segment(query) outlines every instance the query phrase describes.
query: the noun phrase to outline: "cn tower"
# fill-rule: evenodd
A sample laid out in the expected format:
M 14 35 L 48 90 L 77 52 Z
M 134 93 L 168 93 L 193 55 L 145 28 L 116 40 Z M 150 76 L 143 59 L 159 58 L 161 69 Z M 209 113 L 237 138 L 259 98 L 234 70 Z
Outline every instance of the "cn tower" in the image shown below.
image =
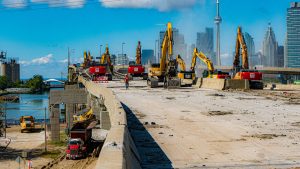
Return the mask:
M 216 61 L 217 61 L 216 65 L 221 66 L 221 61 L 220 54 L 221 56 L 220 49 L 220 25 L 222 21 L 222 19 L 220 15 L 219 8 L 219 0 L 217 0 L 217 11 L 216 9 L 217 13 L 217 14 L 215 18 L 215 22 L 217 31 L 216 42 Z

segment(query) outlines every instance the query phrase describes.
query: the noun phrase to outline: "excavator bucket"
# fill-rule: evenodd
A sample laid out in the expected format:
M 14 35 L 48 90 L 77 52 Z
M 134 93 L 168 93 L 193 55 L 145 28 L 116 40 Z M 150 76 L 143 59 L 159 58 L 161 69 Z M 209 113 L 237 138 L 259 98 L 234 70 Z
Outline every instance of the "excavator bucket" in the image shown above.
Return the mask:
M 174 89 L 182 87 L 181 86 L 181 80 L 178 78 L 171 78 L 173 79 L 169 79 L 165 84 L 165 87 L 169 89 Z

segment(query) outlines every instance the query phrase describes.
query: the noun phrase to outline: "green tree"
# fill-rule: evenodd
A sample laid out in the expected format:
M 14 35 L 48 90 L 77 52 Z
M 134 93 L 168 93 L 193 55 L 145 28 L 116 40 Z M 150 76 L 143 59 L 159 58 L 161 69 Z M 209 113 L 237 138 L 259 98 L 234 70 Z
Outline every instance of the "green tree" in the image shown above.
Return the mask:
M 26 82 L 26 85 L 29 89 L 30 87 L 33 92 L 37 92 L 42 91 L 43 87 L 43 77 L 40 75 L 34 75 L 33 77 Z
M 8 82 L 7 78 L 5 77 L 7 76 L 0 76 L 0 89 L 3 90 L 7 88 L 9 83 Z

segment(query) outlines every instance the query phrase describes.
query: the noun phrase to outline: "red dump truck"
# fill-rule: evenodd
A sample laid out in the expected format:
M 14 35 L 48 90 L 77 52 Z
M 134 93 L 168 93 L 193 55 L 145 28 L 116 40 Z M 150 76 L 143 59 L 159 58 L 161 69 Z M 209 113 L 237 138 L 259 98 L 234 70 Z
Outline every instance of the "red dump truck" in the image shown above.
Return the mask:
M 94 81 L 98 81 L 104 78 L 105 78 L 109 81 L 113 80 L 112 79 L 112 74 L 108 71 L 107 64 L 97 64 L 99 65 L 94 65 L 90 67 L 89 68 L 89 73 L 92 77 L 93 82 Z
M 86 128 L 78 126 L 75 125 L 71 130 L 70 133 L 70 137 L 67 145 L 66 154 L 66 159 L 70 159 L 85 158 L 88 154 L 89 147 L 91 146 L 92 128 L 86 127 Z

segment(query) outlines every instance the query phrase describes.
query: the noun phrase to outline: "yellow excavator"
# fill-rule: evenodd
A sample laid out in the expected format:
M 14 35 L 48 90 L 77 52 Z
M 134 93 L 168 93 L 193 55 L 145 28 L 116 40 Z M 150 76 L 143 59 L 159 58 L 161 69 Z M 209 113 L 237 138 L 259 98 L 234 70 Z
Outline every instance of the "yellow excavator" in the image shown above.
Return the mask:
M 149 67 L 148 74 L 147 84 L 152 88 L 160 86 L 157 84 L 160 82 L 164 82 L 164 87 L 167 88 L 176 88 L 180 87 L 180 80 L 177 76 L 177 66 L 176 59 L 173 58 L 173 37 L 172 24 L 169 22 L 167 25 L 167 29 L 165 32 L 163 41 L 161 45 L 161 52 L 160 63 L 156 64 L 153 64 Z
M 84 60 L 82 65 L 80 65 L 84 68 L 85 68 L 89 67 L 92 63 L 93 59 L 90 53 L 91 52 L 84 51 Z
M 203 73 L 203 78 L 213 78 L 224 79 L 229 77 L 229 75 L 230 74 L 219 71 L 216 71 L 214 68 L 213 63 L 204 53 L 200 52 L 199 53 L 197 48 L 194 48 L 193 57 L 192 56 L 191 71 L 195 71 L 195 67 L 197 62 L 197 58 L 199 58 L 207 67 L 207 71 L 206 69 Z
M 251 89 L 263 89 L 263 85 L 262 78 L 263 75 L 262 72 L 258 72 L 257 70 L 249 70 L 248 54 L 247 47 L 246 43 L 245 42 L 241 27 L 238 27 L 237 33 L 236 46 L 235 56 L 233 64 L 233 79 L 244 80 L 249 80 L 250 88 Z M 242 59 L 242 63 L 240 66 L 240 55 Z M 241 53 L 240 54 L 240 49 L 243 52 Z
M 91 122 L 89 121 L 94 120 L 96 119 L 96 117 L 93 113 L 93 110 L 92 109 L 86 110 L 87 109 L 83 110 L 80 114 L 79 112 L 80 115 L 73 115 L 73 122 L 76 123 L 82 123 L 87 121 Z
M 184 61 L 181 57 L 180 55 L 177 55 L 176 59 L 177 63 L 179 66 L 180 70 L 177 75 L 178 75 L 178 78 L 181 79 L 181 86 L 192 86 L 193 84 L 193 82 L 195 78 L 195 72 L 194 70 L 190 71 L 187 71 L 186 69 L 186 65 Z
M 111 60 L 109 50 L 108 45 L 106 45 L 105 53 L 103 54 L 100 60 L 100 64 L 107 64 L 108 67 L 111 72 L 112 73 L 113 73 L 114 67 Z

